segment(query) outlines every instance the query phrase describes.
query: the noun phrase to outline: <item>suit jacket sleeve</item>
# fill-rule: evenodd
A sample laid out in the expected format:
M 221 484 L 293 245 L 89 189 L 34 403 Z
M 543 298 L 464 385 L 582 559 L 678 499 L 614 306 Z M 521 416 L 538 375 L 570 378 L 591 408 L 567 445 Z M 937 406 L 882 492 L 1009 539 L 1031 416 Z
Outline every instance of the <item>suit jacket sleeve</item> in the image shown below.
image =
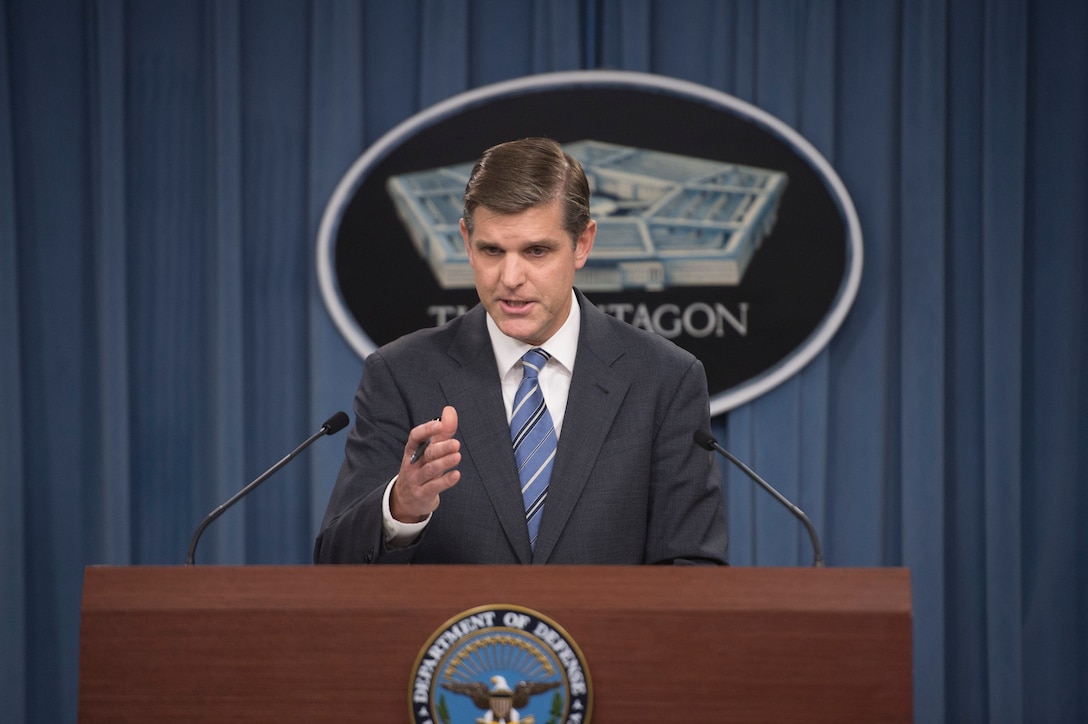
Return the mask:
M 391 371 L 379 351 L 368 356 L 363 377 L 354 399 L 355 425 L 349 432 L 343 462 L 315 544 L 314 563 L 348 563 L 409 562 L 412 549 L 386 549 L 382 516 L 382 499 L 386 485 L 398 471 L 410 428 L 431 417 L 413 420 Z
M 649 516 L 645 559 L 647 563 L 708 564 L 725 564 L 727 541 L 721 476 L 714 455 L 692 443 L 692 433 L 700 420 L 709 426 L 709 412 L 704 368 L 698 360 L 693 360 L 681 377 L 672 403 L 653 432 Z

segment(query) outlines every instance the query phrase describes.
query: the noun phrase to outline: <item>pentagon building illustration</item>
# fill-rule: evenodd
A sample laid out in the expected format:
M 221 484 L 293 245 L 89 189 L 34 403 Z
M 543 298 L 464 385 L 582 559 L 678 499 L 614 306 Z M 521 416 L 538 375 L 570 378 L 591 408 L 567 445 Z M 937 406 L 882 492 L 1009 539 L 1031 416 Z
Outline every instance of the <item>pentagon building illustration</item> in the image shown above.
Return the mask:
M 582 164 L 590 184 L 592 213 L 599 226 L 594 248 L 585 267 L 577 272 L 576 285 L 584 291 L 658 290 L 680 286 L 733 286 L 740 283 L 753 256 L 775 225 L 779 204 L 787 184 L 787 175 L 782 172 L 588 140 L 563 145 L 565 150 Z M 429 265 L 441 288 L 473 288 L 473 276 L 459 231 L 463 195 L 473 162 L 389 177 L 387 189 L 418 253 Z

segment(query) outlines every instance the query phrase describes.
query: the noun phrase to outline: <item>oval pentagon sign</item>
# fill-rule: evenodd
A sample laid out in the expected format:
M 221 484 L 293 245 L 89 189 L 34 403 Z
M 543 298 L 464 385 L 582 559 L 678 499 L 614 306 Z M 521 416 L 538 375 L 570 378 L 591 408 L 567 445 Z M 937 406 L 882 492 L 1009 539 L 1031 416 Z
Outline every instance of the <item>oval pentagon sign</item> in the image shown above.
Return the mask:
M 323 215 L 316 247 L 321 294 L 338 328 L 360 357 L 414 329 L 445 323 L 478 302 L 458 228 L 464 186 L 476 157 L 493 144 L 529 136 L 547 136 L 560 142 L 584 167 L 593 191 L 593 214 L 599 229 L 590 262 L 577 274 L 576 285 L 603 311 L 667 338 L 696 355 L 706 367 L 713 416 L 745 403 L 794 375 L 826 345 L 844 320 L 860 285 L 862 250 L 860 226 L 850 197 L 832 167 L 801 135 L 768 113 L 724 93 L 703 86 L 656 75 L 614 71 L 581 71 L 530 76 L 469 91 L 431 107 L 393 128 L 356 160 L 339 184 Z

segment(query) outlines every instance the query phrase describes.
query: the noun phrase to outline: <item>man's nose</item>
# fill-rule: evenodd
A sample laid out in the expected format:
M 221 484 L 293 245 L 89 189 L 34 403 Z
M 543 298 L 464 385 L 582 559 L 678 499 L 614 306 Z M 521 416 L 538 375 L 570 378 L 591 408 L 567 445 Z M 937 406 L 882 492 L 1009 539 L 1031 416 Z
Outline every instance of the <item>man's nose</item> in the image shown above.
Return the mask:
M 521 285 L 525 281 L 524 263 L 518 254 L 505 254 L 500 267 L 500 280 L 503 285 L 509 288 L 515 288 Z

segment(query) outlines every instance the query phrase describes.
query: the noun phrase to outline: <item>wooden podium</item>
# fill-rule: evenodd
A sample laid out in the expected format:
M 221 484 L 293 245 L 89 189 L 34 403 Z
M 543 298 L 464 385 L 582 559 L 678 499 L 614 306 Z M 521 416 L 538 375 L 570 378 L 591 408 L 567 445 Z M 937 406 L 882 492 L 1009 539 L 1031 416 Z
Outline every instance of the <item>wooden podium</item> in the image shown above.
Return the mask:
M 212 567 L 89 567 L 85 574 L 81 624 L 79 710 L 80 721 L 307 721 L 408 722 L 412 671 L 424 644 L 447 620 L 480 605 L 511 604 L 536 610 L 564 628 L 584 654 L 592 684 L 592 721 L 596 724 L 647 722 L 908 722 L 912 720 L 911 599 L 907 569 L 793 568 L 382 566 Z

